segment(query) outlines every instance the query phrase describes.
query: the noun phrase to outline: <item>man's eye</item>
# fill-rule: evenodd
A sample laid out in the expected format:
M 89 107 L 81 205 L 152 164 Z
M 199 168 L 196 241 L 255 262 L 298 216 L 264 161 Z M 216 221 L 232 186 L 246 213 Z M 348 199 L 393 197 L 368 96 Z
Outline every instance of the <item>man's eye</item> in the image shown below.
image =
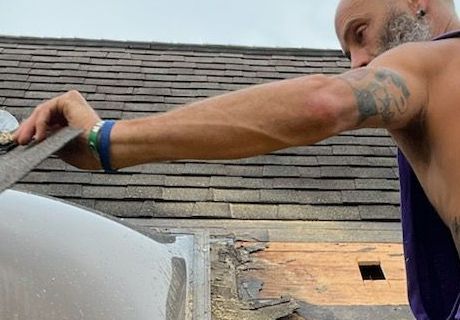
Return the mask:
M 365 26 L 359 26 L 355 31 L 355 39 L 358 44 L 362 44 L 364 41 L 364 33 L 367 27 Z

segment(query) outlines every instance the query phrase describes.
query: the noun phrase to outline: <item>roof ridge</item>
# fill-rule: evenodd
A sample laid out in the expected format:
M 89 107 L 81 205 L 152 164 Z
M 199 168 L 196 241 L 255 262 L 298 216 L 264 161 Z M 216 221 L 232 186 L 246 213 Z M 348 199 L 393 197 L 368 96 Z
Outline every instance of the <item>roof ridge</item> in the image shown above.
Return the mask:
M 331 49 L 290 48 L 276 47 L 257 47 L 237 45 L 203 44 L 192 44 L 140 41 L 129 41 L 101 39 L 67 38 L 39 37 L 23 36 L 0 35 L 0 43 L 26 44 L 72 46 L 103 47 L 107 47 L 131 49 L 148 49 L 175 50 L 185 51 L 190 50 L 205 52 L 213 52 L 217 51 L 221 52 L 275 55 L 318 56 L 336 56 L 341 54 L 341 50 Z

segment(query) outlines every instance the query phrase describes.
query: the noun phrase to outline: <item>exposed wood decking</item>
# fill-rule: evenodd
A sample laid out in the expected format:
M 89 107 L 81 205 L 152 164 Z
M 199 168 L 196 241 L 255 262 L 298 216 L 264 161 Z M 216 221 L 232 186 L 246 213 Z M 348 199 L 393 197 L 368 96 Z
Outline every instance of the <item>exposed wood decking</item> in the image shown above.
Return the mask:
M 328 320 L 333 319 L 347 320 L 386 319 L 409 320 L 413 318 L 408 308 L 404 262 L 401 241 L 401 228 L 398 222 L 345 222 L 240 220 L 190 219 L 124 219 L 135 228 L 167 232 L 209 232 L 214 244 L 213 249 L 223 239 L 232 239 L 233 247 L 240 250 L 250 246 L 250 260 L 235 273 L 238 277 L 234 287 L 248 302 L 254 299 L 269 300 L 278 299 L 282 296 L 292 296 L 298 305 L 297 316 L 292 316 L 286 319 Z M 360 263 L 364 265 L 380 264 L 386 280 L 363 280 L 359 267 Z M 214 319 L 247 319 L 237 313 L 233 318 L 218 317 Z
M 406 280 L 402 245 L 398 244 L 364 243 L 292 243 L 269 242 L 266 250 L 253 254 L 253 268 L 245 276 L 257 278 L 265 283 L 259 295 L 260 299 L 273 299 L 281 296 L 290 295 L 296 299 L 320 306 L 335 305 L 403 305 L 408 304 L 406 288 Z M 382 268 L 385 279 L 381 280 L 364 280 L 360 272 L 360 264 Z

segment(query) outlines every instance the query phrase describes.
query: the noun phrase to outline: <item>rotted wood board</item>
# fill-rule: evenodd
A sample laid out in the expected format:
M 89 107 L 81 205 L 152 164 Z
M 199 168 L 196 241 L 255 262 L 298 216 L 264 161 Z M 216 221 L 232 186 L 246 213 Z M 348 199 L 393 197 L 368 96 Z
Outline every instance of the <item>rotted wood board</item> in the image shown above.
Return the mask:
M 261 251 L 251 254 L 252 261 L 251 267 L 241 273 L 242 278 L 261 280 L 264 284 L 257 298 L 268 299 L 289 295 L 298 300 L 317 305 L 332 305 L 336 306 L 359 305 L 408 305 L 405 269 L 402 244 L 396 243 L 294 243 L 269 242 L 266 250 Z M 380 264 L 386 280 L 363 280 L 359 264 Z M 237 245 L 244 246 L 255 245 L 246 241 Z

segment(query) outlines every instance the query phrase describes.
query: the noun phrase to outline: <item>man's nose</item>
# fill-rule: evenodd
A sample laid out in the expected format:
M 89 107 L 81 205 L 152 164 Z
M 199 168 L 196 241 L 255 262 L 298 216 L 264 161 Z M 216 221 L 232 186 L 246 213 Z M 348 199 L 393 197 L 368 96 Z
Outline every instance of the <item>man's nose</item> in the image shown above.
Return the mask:
M 359 50 L 353 50 L 351 53 L 351 68 L 353 69 L 367 66 L 370 63 L 373 58 L 366 50 L 362 49 L 357 49 Z

